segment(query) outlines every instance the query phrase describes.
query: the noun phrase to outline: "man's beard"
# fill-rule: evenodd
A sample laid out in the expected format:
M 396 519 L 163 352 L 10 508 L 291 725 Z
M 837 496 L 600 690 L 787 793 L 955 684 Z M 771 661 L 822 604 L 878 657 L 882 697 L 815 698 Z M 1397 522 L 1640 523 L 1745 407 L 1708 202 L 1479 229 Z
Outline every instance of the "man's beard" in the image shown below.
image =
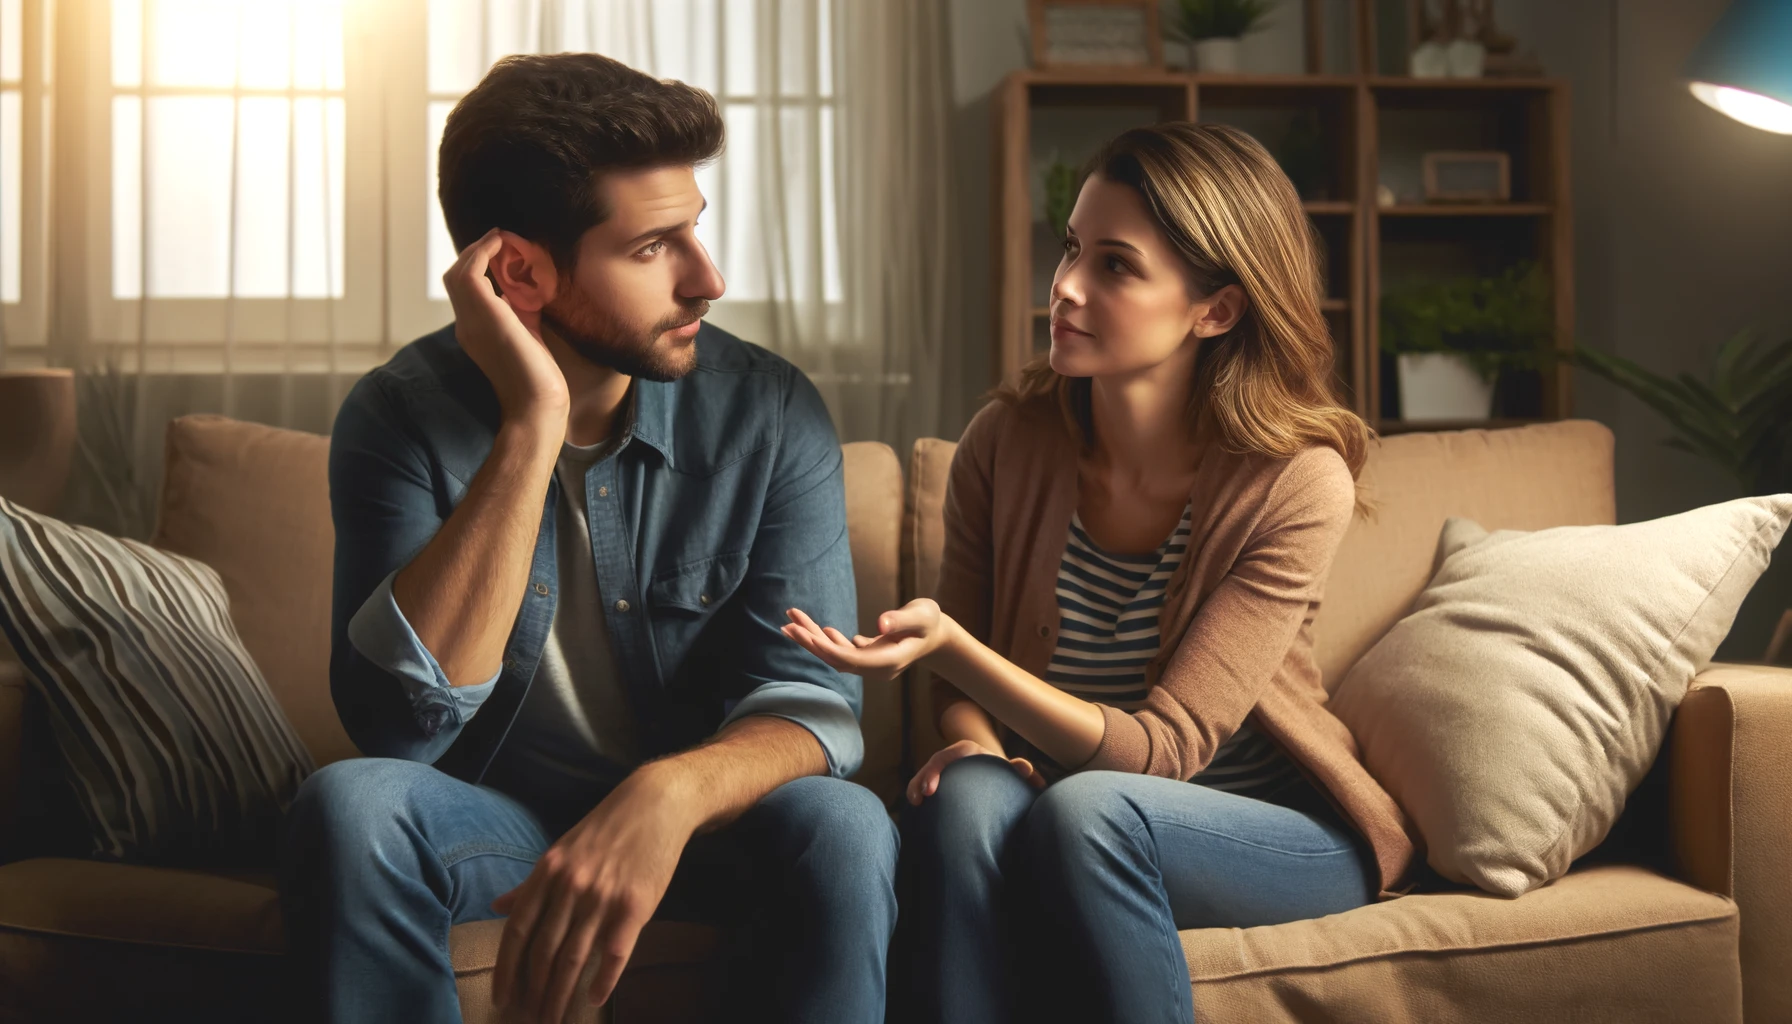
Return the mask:
M 624 375 L 659 382 L 676 381 L 695 367 L 696 357 L 694 344 L 663 352 L 656 343 L 663 333 L 697 322 L 708 312 L 709 303 L 701 298 L 685 304 L 683 309 L 644 330 L 601 313 L 576 289 L 569 289 L 540 314 L 543 325 L 563 340 L 576 354 L 593 363 L 611 368 Z

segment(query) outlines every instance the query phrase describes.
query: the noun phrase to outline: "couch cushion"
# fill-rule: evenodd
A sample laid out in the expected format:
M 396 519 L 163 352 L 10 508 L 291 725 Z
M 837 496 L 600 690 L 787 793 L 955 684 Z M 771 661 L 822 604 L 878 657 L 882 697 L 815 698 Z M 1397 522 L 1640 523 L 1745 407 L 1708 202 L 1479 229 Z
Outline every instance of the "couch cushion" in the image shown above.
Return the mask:
M 219 573 L 230 599 L 233 623 L 288 717 L 319 765 L 357 754 L 339 722 L 327 685 L 330 642 L 329 622 L 334 538 L 330 515 L 327 470 L 329 438 L 201 414 L 171 420 L 166 432 L 163 489 L 153 545 L 203 561 Z
M 902 601 L 935 596 L 944 542 L 943 509 L 948 474 L 958 443 L 934 438 L 918 439 L 911 450 L 904 491 L 902 539 L 903 553 Z M 931 706 L 932 674 L 918 666 L 908 672 L 905 687 L 909 705 L 911 756 L 915 765 L 920 766 L 942 745 Z
M 1737 1022 L 1741 1020 L 1741 983 L 1737 952 L 1739 917 L 1733 902 L 1638 867 L 1607 865 L 1581 869 L 1514 900 L 1471 891 L 1412 895 L 1317 919 L 1251 929 L 1202 929 L 1182 932 L 1198 1019 L 1264 1022 L 1345 1021 L 1380 1022 L 1523 1022 L 1553 1020 Z
M 723 940 L 720 930 L 709 925 L 653 920 L 643 930 L 609 1007 L 616 1022 L 649 1020 L 666 1024 L 732 1019 L 743 1015 L 739 1012 L 724 1016 L 720 1008 L 721 984 L 718 956 Z M 496 1024 L 502 1017 L 491 1002 L 491 981 L 504 924 L 502 918 L 459 925 L 453 929 L 451 955 L 465 1024 Z M 604 1020 L 600 1012 L 581 1001 L 565 1020 L 579 1024 Z M 581 981 L 581 993 L 587 988 L 594 968 L 589 966 Z
M 1349 667 L 1406 612 L 1430 577 L 1436 540 L 1446 517 L 1457 516 L 1475 520 L 1488 529 L 1537 530 L 1557 526 L 1614 523 L 1613 434 L 1600 423 L 1570 420 L 1511 429 L 1401 434 L 1372 443 L 1358 491 L 1376 507 L 1371 518 L 1355 518 L 1338 552 L 1314 626 L 1315 654 L 1328 688 L 1335 688 Z
M 894 450 L 879 442 L 856 442 L 843 445 L 846 505 L 860 632 L 874 634 L 877 615 L 899 604 L 898 572 L 900 563 L 902 512 L 902 472 Z M 902 697 L 897 684 L 865 684 L 861 722 L 865 748 L 863 765 L 854 779 L 874 791 L 887 803 L 894 802 L 901 788 Z

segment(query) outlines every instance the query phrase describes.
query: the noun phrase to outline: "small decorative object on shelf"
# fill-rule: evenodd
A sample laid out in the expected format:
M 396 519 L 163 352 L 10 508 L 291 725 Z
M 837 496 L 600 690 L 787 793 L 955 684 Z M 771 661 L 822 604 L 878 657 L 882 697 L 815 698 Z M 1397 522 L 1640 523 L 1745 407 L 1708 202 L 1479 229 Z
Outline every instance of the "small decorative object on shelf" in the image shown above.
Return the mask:
M 1161 68 L 1163 62 L 1156 0 L 1029 0 L 1028 11 L 1032 62 L 1037 69 L 1057 69 L 1102 67 Z
M 1425 201 L 1439 203 L 1457 203 L 1466 202 L 1489 203 L 1507 202 L 1510 198 L 1510 160 L 1508 154 L 1500 151 L 1435 151 L 1424 154 L 1421 160 Z
M 1263 27 L 1265 18 L 1274 5 L 1273 0 L 1177 0 L 1177 9 L 1168 33 L 1172 40 L 1188 44 L 1192 48 L 1195 70 L 1205 73 L 1235 73 L 1240 70 L 1239 49 L 1244 36 Z
M 1493 414 L 1494 387 L 1501 370 L 1541 370 L 1548 361 L 1553 329 L 1547 281 L 1538 265 L 1525 261 L 1492 278 L 1467 277 L 1390 291 L 1381 298 L 1381 350 L 1396 356 L 1402 421 L 1484 420 Z
M 1534 58 L 1519 58 L 1514 55 L 1516 40 L 1499 32 L 1493 22 L 1493 0 L 1415 0 L 1414 15 L 1411 21 L 1420 42 L 1409 58 L 1409 74 L 1421 78 L 1478 78 L 1488 74 L 1512 75 L 1526 71 L 1536 74 Z

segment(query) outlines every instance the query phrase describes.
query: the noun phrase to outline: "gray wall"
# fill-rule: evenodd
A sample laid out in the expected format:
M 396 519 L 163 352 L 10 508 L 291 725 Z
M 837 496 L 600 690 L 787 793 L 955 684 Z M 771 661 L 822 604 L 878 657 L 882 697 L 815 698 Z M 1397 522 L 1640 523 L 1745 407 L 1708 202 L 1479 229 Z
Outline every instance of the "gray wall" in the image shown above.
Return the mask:
M 1792 137 L 1772 135 L 1726 119 L 1691 98 L 1678 74 L 1689 50 L 1727 5 L 1725 0 L 1500 0 L 1500 26 L 1537 51 L 1548 73 L 1569 79 L 1573 89 L 1573 158 L 1578 336 L 1583 343 L 1623 355 L 1659 371 L 1701 373 L 1711 348 L 1745 324 L 1781 332 L 1792 330 Z M 991 90 L 1008 72 L 1025 66 L 1025 0 L 950 0 L 962 241 L 967 287 L 960 383 L 946 403 L 949 432 L 962 428 L 991 379 Z M 1617 502 L 1620 522 L 1648 519 L 1736 496 L 1735 486 L 1705 463 L 1659 444 L 1668 428 L 1652 411 L 1597 380 L 1581 374 L 1576 386 L 1575 414 L 1611 425 L 1617 436 Z M 1759 657 L 1779 611 L 1792 606 L 1791 545 L 1745 606 L 1721 657 Z M 1298 4 L 1286 0 L 1273 28 L 1246 41 L 1245 67 L 1260 71 L 1300 71 Z

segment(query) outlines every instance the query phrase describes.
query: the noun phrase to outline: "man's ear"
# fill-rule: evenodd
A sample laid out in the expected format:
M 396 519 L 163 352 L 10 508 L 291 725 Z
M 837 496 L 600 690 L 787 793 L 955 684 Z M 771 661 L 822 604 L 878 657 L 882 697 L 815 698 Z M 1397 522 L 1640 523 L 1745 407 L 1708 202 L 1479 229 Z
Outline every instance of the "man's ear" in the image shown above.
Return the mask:
M 537 312 L 551 302 L 557 294 L 558 274 L 552 257 L 544 247 L 512 232 L 500 230 L 501 248 L 488 264 L 488 270 L 500 294 L 519 312 Z
M 1231 330 L 1248 309 L 1249 299 L 1242 287 L 1236 284 L 1229 284 L 1215 291 L 1199 303 L 1195 322 L 1192 333 L 1200 337 L 1216 337 Z

